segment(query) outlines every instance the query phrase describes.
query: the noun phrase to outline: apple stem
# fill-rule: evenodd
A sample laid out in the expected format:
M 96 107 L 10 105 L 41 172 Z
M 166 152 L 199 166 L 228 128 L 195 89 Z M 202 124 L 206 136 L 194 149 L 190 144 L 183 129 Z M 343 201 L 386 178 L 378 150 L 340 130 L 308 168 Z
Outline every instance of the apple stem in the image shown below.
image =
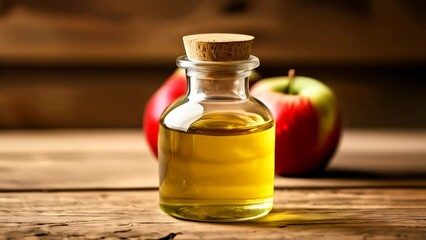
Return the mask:
M 291 94 L 291 91 L 290 91 L 292 83 L 293 83 L 295 74 L 295 69 L 290 69 L 288 72 L 288 76 L 289 82 L 287 88 L 285 89 L 285 93 L 290 94 Z

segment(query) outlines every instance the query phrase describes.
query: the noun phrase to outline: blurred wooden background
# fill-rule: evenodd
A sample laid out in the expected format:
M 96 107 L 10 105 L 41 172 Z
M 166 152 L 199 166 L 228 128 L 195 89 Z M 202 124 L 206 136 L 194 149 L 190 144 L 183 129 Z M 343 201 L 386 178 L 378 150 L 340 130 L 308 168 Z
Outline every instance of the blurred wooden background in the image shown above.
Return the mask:
M 333 88 L 339 100 L 344 117 L 344 126 L 349 127 L 426 128 L 426 122 L 426 43 L 426 2 L 419 0 L 364 0 L 352 1 L 330 0 L 274 0 L 256 1 L 252 0 L 160 1 L 134 0 L 61 0 L 57 1 L 39 0 L 0 0 L 0 128 L 101 127 L 140 127 L 143 109 L 148 98 L 174 70 L 176 57 L 184 53 L 181 37 L 186 34 L 209 32 L 233 32 L 251 34 L 255 36 L 254 54 L 261 59 L 260 73 L 264 76 L 285 75 L 289 67 L 295 67 L 298 74 L 318 78 Z

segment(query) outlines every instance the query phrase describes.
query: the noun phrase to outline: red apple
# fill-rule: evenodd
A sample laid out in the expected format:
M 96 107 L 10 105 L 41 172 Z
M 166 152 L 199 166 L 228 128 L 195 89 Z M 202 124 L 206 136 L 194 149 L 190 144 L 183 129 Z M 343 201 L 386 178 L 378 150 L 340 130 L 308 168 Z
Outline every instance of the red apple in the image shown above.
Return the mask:
M 177 69 L 163 84 L 154 94 L 149 100 L 146 106 L 143 119 L 144 132 L 146 140 L 150 148 L 156 157 L 158 153 L 157 149 L 157 143 L 159 128 L 159 123 L 160 117 L 164 110 L 174 101 L 180 97 L 185 94 L 187 87 L 187 82 L 185 72 L 183 69 Z
M 187 83 L 185 72 L 183 69 L 177 69 L 165 82 L 154 94 L 149 100 L 145 109 L 143 120 L 144 132 L 146 140 L 150 148 L 156 157 L 158 153 L 157 143 L 159 127 L 159 121 L 161 115 L 167 107 L 177 99 L 182 96 L 186 93 Z M 259 79 L 260 79 L 260 75 L 256 71 L 252 71 L 250 78 L 250 86 Z
M 332 157 L 338 145 L 341 131 L 341 121 L 335 97 L 332 91 L 324 84 L 314 79 L 300 76 L 291 76 L 289 73 L 289 77 L 277 77 L 260 80 L 251 89 L 252 95 L 264 103 L 271 111 L 275 117 L 276 125 L 275 170 L 277 174 L 293 176 L 297 176 L 314 174 L 319 172 L 325 168 Z

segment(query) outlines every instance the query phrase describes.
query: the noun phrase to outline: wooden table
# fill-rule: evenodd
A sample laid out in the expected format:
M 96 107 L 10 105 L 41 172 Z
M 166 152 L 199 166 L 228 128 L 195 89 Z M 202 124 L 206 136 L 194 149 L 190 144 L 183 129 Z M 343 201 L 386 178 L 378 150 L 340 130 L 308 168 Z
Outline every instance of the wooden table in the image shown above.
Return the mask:
M 275 208 L 268 216 L 254 221 L 230 224 L 203 223 L 178 220 L 161 212 L 158 206 L 158 189 L 157 164 L 148 150 L 139 130 L 62 130 L 58 131 L 4 131 L 0 133 L 0 239 L 173 239 L 292 239 L 426 239 L 426 131 L 346 131 L 338 154 L 326 172 L 320 177 L 309 179 L 276 177 Z

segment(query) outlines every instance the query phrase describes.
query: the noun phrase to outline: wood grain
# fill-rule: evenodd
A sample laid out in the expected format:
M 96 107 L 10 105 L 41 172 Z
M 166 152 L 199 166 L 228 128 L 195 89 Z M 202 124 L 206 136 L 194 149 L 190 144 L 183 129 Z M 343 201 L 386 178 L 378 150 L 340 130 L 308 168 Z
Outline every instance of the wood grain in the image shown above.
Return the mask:
M 179 220 L 162 213 L 158 206 L 157 175 L 157 164 L 150 153 L 139 130 L 90 130 L 83 131 L 57 130 L 53 131 L 3 131 L 0 135 L 0 239 L 129 239 L 186 239 L 422 239 L 426 239 L 426 174 L 424 132 L 411 132 L 349 131 L 345 133 L 340 151 L 328 170 L 321 177 L 310 179 L 277 177 L 275 195 L 274 210 L 264 218 L 243 223 L 223 224 L 204 223 Z
M 271 214 L 259 220 L 234 224 L 217 224 L 183 221 L 165 215 L 158 207 L 158 191 L 86 192 L 33 193 L 0 193 L 0 234 L 5 239 L 21 239 L 25 237 L 48 239 L 158 239 L 172 233 L 181 233 L 174 239 L 299 239 L 303 238 L 312 239 L 424 239 L 426 235 L 426 189 L 355 189 L 321 190 L 276 190 L 275 201 L 275 208 Z

